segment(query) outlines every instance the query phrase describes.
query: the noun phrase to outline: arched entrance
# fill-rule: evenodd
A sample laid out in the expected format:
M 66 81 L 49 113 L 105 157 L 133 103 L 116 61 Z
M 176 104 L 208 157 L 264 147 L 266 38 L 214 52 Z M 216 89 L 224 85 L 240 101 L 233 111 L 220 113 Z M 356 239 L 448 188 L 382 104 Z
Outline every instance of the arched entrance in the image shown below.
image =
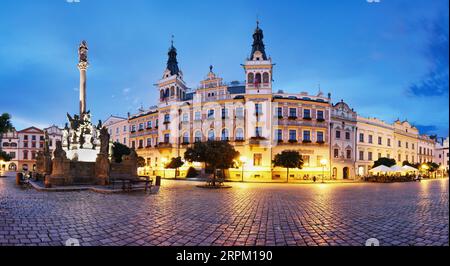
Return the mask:
M 333 167 L 332 172 L 332 177 L 333 179 L 337 179 L 337 168 L 335 167 Z
M 8 167 L 8 170 L 11 171 L 16 171 L 17 169 L 17 165 L 14 163 L 10 163 Z
M 348 167 L 344 167 L 343 170 L 343 179 L 348 179 L 349 177 L 349 168 Z

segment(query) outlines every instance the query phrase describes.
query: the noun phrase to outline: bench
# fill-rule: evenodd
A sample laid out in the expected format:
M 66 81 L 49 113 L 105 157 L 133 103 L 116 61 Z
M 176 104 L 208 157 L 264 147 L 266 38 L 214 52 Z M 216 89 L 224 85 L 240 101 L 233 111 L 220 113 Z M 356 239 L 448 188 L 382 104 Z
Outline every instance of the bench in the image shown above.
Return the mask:
M 111 185 L 112 183 L 113 189 L 115 188 L 115 184 L 118 183 L 122 184 L 122 190 L 125 191 L 131 191 L 133 187 L 133 185 L 138 184 L 144 183 L 145 185 L 145 192 L 146 192 L 151 188 L 153 181 L 153 180 L 146 176 L 144 177 L 143 178 L 142 176 L 137 179 L 123 178 L 117 178 L 110 180 Z

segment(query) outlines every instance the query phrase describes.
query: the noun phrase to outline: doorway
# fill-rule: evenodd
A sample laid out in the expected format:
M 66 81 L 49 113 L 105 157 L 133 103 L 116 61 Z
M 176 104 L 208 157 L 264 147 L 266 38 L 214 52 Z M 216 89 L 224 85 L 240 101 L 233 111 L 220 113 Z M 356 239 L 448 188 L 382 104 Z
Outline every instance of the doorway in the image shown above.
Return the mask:
M 344 167 L 343 170 L 343 179 L 348 179 L 349 177 L 349 168 L 348 167 Z

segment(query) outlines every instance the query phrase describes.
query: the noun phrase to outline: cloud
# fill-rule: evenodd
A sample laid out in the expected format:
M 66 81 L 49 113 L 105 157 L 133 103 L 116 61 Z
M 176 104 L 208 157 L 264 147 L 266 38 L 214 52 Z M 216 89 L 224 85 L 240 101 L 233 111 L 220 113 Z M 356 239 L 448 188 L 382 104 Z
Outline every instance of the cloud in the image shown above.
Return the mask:
M 422 79 L 411 84 L 407 90 L 407 94 L 411 96 L 427 97 L 428 96 L 439 96 L 448 95 L 449 81 L 449 47 L 448 16 L 441 15 L 435 20 L 429 23 L 425 22 L 424 21 L 423 26 L 430 34 L 427 47 L 424 54 L 429 63 L 429 70 L 422 78 Z
M 124 95 L 126 95 L 132 90 L 129 88 L 124 88 L 122 91 Z

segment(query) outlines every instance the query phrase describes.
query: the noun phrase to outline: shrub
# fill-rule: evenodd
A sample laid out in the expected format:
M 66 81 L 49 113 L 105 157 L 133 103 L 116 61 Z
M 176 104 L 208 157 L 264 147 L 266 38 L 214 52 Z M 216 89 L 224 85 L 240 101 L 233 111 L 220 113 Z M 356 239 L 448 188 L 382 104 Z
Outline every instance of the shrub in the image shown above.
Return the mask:
M 198 176 L 198 174 L 197 170 L 193 167 L 191 167 L 193 166 L 189 167 L 188 172 L 187 170 L 186 178 L 193 178 Z

